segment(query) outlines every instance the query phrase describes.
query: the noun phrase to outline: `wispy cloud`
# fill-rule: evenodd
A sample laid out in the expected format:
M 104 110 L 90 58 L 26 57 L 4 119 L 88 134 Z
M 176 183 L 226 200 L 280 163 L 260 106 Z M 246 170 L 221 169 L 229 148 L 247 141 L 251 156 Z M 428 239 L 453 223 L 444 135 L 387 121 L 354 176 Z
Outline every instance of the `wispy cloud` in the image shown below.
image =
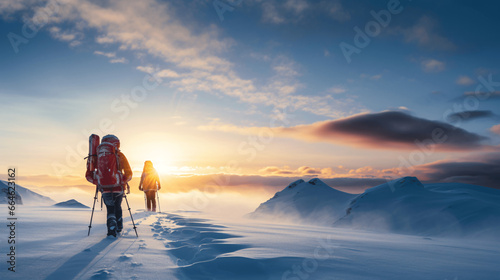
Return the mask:
M 129 61 L 123 57 L 117 57 L 116 53 L 114 52 L 110 52 L 94 51 L 94 55 L 95 54 L 107 57 L 108 58 L 110 58 L 110 63 L 126 63 Z
M 426 72 L 430 72 L 434 73 L 443 71 L 446 67 L 444 62 L 434 59 L 425 59 L 427 60 L 423 60 L 421 63 L 422 70 Z
M 447 38 L 443 36 L 438 33 L 438 22 L 429 16 L 425 15 L 420 18 L 413 26 L 406 28 L 397 28 L 395 32 L 402 34 L 406 42 L 411 43 L 416 43 L 420 46 L 430 49 L 443 50 L 452 50 L 456 49 L 456 45 Z
M 49 29 L 50 34 L 55 38 L 62 41 L 67 42 L 71 45 L 69 46 L 75 47 L 81 44 L 81 40 L 82 40 L 84 36 L 83 33 L 74 31 L 63 31 L 58 27 L 54 26 Z
M 383 76 L 382 74 L 370 75 L 362 73 L 361 75 L 360 73 L 360 78 L 365 79 L 367 78 L 371 80 L 376 81 L 382 78 Z
M 474 80 L 467 76 L 460 76 L 456 81 L 456 82 L 458 85 L 467 86 L 472 85 L 476 83 Z
M 121 58 L 115 58 L 110 60 L 110 63 L 125 63 L 129 62 L 123 57 L 119 57 Z
M 454 123 L 454 122 L 461 121 L 469 121 L 482 118 L 498 118 L 498 116 L 491 111 L 489 110 L 475 110 L 473 111 L 466 111 L 458 112 L 451 114 L 447 116 L 447 121 Z
M 276 24 L 280 24 L 285 22 L 285 16 L 281 14 L 276 6 L 276 4 L 271 2 L 266 2 L 262 4 L 262 20 L 265 22 Z
M 310 7 L 308 6 L 310 6 L 306 0 L 287 0 L 284 5 L 285 7 L 286 8 L 292 11 L 296 14 L 300 14 L 304 11 Z
M 303 94 L 298 92 L 306 87 L 300 81 L 300 67 L 292 59 L 281 56 L 270 58 L 267 62 L 276 75 L 266 81 L 259 81 L 243 78 L 237 73 L 233 64 L 223 55 L 235 44 L 232 39 L 223 37 L 217 26 L 196 26 L 184 24 L 176 15 L 175 8 L 168 3 L 151 0 L 128 2 L 113 0 L 102 2 L 92 2 L 77 0 L 66 0 L 61 2 L 59 12 L 50 19 L 48 25 L 52 26 L 55 38 L 63 41 L 80 42 L 81 38 L 76 37 L 69 31 L 72 27 L 79 30 L 90 29 L 96 30 L 94 41 L 114 50 L 105 52 L 97 50 L 94 54 L 107 56 L 111 63 L 127 63 L 125 58 L 116 56 L 117 51 L 129 51 L 148 54 L 168 67 L 160 66 L 156 72 L 160 77 L 165 78 L 163 82 L 177 90 L 190 92 L 197 91 L 236 98 L 243 102 L 304 111 L 319 115 L 334 117 L 344 116 L 346 107 L 353 113 L 360 110 L 352 98 L 343 98 L 311 93 Z M 298 13 L 303 13 L 309 9 L 309 3 L 302 1 L 288 1 L 286 9 Z M 149 67 L 147 63 L 141 67 Z
M 116 57 L 116 53 L 112 52 L 106 52 L 98 51 L 94 51 L 94 55 L 95 54 L 103 56 L 110 58 L 114 58 Z
M 331 17 L 335 20 L 339 22 L 343 22 L 347 21 L 351 19 L 351 15 L 348 11 L 344 9 L 340 0 L 330 0 L 328 1 L 322 1 L 320 4 L 320 8 L 326 10 Z
M 351 19 L 351 14 L 344 8 L 340 0 L 322 1 L 318 2 L 302 0 L 291 0 L 281 1 L 271 0 L 265 1 L 257 0 L 256 2 L 261 5 L 262 13 L 262 21 L 267 23 L 276 24 L 297 23 L 309 17 L 314 17 L 318 14 L 324 14 L 339 22 L 344 22 Z
M 28 1 L 18 0 L 4 0 L 0 1 L 0 15 L 4 18 L 9 18 L 12 13 L 17 11 L 26 9 L 28 8 L 30 3 Z
M 344 93 L 347 91 L 344 87 L 339 86 L 335 86 L 327 90 L 327 92 L 335 94 L 339 94 Z

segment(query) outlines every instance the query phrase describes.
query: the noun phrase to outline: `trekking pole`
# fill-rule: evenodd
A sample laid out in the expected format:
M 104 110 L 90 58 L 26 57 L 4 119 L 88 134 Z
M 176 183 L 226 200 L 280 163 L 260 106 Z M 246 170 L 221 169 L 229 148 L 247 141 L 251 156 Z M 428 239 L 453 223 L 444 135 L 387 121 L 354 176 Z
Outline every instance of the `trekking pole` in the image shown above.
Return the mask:
M 95 205 L 95 203 L 97 199 L 98 193 L 98 188 L 96 184 L 96 190 L 95 194 L 94 199 L 92 210 L 91 218 L 90 219 L 90 223 L 88 227 L 89 227 L 88 233 L 88 237 L 89 236 L 91 228 L 93 216 Z
M 103 208 L 103 203 L 102 194 L 101 192 L 101 212 Z
M 147 202 L 146 193 L 144 190 L 144 195 L 145 207 L 144 211 L 147 211 Z
M 159 213 L 161 213 L 161 209 L 160 205 L 159 194 L 158 185 L 157 187 L 157 193 L 156 191 L 157 197 L 157 201 L 158 205 Z
M 133 215 L 132 217 L 131 209 L 128 202 L 127 196 L 124 193 L 124 197 L 126 201 L 129 212 L 131 219 L 131 220 L 133 224 L 133 228 L 135 231 L 137 238 L 138 236 L 138 234 L 136 228 L 137 228 L 134 222 Z M 127 182 L 128 189 L 129 188 L 130 188 L 128 184 Z

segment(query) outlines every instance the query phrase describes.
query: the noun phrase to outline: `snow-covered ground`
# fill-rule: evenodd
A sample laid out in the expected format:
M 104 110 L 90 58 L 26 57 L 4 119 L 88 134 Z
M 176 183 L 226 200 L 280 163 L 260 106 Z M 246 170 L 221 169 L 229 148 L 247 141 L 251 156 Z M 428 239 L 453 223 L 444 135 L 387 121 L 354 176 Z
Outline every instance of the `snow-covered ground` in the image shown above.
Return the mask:
M 500 242 L 474 239 L 434 238 L 386 233 L 377 233 L 328 227 L 268 223 L 242 219 L 225 220 L 197 212 L 148 213 L 138 210 L 134 215 L 140 237 L 136 237 L 131 225 L 128 213 L 124 211 L 125 228 L 122 236 L 116 239 L 105 237 L 105 211 L 96 210 L 91 234 L 87 238 L 87 227 L 92 210 L 63 208 L 48 206 L 19 206 L 17 214 L 16 241 L 16 273 L 8 271 L 6 262 L 7 238 L 6 226 L 2 226 L 0 240 L 2 255 L 0 263 L 0 279 L 238 279 L 444 279 L 499 279 Z M 0 211 L 2 220 L 6 221 L 6 211 Z

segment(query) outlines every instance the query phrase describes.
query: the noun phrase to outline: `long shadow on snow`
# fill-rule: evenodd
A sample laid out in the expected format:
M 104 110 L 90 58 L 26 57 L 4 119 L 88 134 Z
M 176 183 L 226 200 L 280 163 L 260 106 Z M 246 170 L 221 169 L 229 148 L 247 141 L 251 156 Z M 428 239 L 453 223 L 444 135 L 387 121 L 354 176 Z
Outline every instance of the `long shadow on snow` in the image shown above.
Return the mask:
M 79 253 L 75 255 L 68 260 L 55 271 L 48 276 L 45 280 L 68 279 L 72 279 L 76 277 L 97 255 L 105 249 L 116 240 L 112 239 L 104 238 L 98 243 L 89 248 L 85 249 Z

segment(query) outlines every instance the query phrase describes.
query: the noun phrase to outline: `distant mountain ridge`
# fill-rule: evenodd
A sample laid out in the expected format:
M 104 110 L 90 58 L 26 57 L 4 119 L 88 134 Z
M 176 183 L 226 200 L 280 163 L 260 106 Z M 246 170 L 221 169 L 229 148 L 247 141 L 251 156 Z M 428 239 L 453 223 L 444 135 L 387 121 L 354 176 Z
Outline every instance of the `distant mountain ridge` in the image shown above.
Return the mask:
M 282 220 L 360 229 L 429 236 L 450 235 L 459 237 L 468 236 L 484 236 L 491 237 L 500 236 L 500 190 L 471 185 L 454 183 L 432 184 L 423 184 L 415 177 L 403 177 L 368 189 L 360 194 L 348 194 L 330 187 L 319 179 L 315 178 L 306 183 L 303 179 L 293 182 L 281 191 L 276 193 L 274 197 L 263 203 L 253 212 L 247 215 L 252 218 L 263 218 L 277 220 Z
M 23 204 L 33 204 L 52 205 L 55 201 L 48 197 L 39 194 L 21 186 L 16 183 L 16 192 Z M 0 180 L 0 188 L 3 193 L 7 194 L 8 188 L 8 182 L 6 181 Z M 4 204 L 7 203 L 7 197 L 2 195 L 0 199 L 0 204 Z
M 10 195 L 9 192 L 9 190 L 7 182 L 1 181 L 0 182 L 0 204 L 8 204 L 9 202 L 9 200 L 13 199 L 14 202 L 19 205 L 22 205 L 23 203 L 21 195 L 17 192 L 17 189 L 14 194 L 15 195 Z
M 434 184 L 424 185 L 415 177 L 405 177 L 368 189 L 351 201 L 344 217 L 334 222 L 334 226 L 345 226 L 362 229 L 374 229 L 382 231 L 435 236 L 444 235 L 463 236 L 486 235 L 493 236 L 500 233 L 500 191 L 484 187 L 462 184 Z

